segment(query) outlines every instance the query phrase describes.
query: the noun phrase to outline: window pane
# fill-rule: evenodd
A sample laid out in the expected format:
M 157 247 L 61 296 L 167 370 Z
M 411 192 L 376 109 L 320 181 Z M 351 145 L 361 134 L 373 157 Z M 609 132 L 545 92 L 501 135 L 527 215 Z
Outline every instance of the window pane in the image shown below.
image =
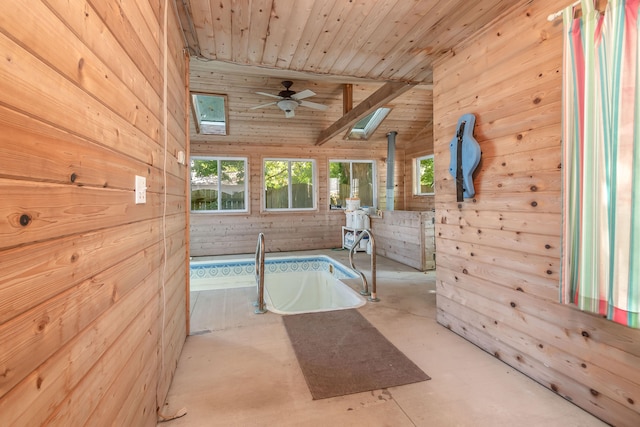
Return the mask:
M 372 163 L 364 163 L 354 162 L 352 165 L 353 178 L 358 180 L 358 196 L 360 199 L 360 206 L 374 206 L 373 191 L 373 167 Z
M 198 133 L 203 134 L 226 135 L 226 121 L 225 96 L 216 95 L 192 94 L 193 109 L 197 126 Z
M 193 158 L 192 158 L 191 159 L 191 211 L 246 211 L 248 206 L 247 195 L 245 184 L 246 159 Z
M 354 140 L 367 140 L 375 131 L 383 120 L 384 120 L 391 110 L 385 107 L 381 107 L 371 113 L 358 121 L 348 132 L 347 139 Z
M 350 162 L 330 162 L 330 199 L 331 207 L 341 208 L 346 206 L 346 199 L 350 197 L 350 185 L 351 179 L 350 166 Z
M 357 130 L 364 131 L 367 125 L 372 119 L 376 111 L 374 111 L 369 114 L 363 118 L 358 121 L 353 127 L 354 130 Z
M 245 172 L 245 162 L 242 160 L 221 160 L 221 203 L 220 210 L 245 210 L 245 186 L 244 182 Z
M 217 203 L 218 197 L 217 186 L 218 160 L 204 160 L 192 159 L 191 177 L 191 209 L 196 211 L 203 210 L 217 210 Z
M 419 187 L 421 194 L 425 194 L 434 193 L 434 157 L 428 157 L 419 159 L 420 179 Z
M 265 183 L 265 205 L 267 209 L 285 209 L 289 207 L 288 198 L 288 187 L 289 183 L 288 166 L 288 161 L 265 161 L 264 165 Z
M 308 161 L 291 161 L 292 202 L 291 208 L 313 208 L 313 187 L 312 162 Z
M 346 199 L 352 197 L 355 191 L 357 191 L 357 196 L 360 200 L 360 206 L 375 206 L 375 186 L 374 167 L 373 162 L 354 162 L 346 161 L 344 162 L 330 162 L 330 183 L 330 203 L 332 208 L 342 208 L 346 207 Z M 355 179 L 357 179 L 358 187 L 353 189 L 352 186 Z
M 224 101 L 223 97 L 202 95 L 197 95 L 198 111 L 200 113 L 199 117 L 202 122 L 206 121 L 209 122 L 222 122 L 225 120 Z

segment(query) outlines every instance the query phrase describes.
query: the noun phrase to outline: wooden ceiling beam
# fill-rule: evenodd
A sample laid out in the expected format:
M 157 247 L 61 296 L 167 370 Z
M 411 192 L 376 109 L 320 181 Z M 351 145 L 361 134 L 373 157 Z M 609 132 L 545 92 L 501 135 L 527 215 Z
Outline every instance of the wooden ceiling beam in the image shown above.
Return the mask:
M 348 112 L 352 110 L 353 106 L 353 85 L 351 84 L 345 84 L 343 87 L 343 115 L 348 113 Z
M 315 144 L 316 146 L 320 146 L 338 134 L 351 126 L 368 114 L 411 89 L 415 87 L 415 83 L 393 82 L 388 82 L 371 95 L 327 128 L 321 132 Z

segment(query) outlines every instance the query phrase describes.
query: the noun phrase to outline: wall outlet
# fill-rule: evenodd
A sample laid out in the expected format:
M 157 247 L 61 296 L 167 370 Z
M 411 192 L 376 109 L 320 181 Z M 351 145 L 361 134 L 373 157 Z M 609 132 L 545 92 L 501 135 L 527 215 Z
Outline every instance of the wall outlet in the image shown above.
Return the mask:
M 185 165 L 185 152 L 183 151 L 179 151 L 178 153 L 177 160 L 179 164 L 184 165 Z
M 135 175 L 135 204 L 146 204 L 146 178 L 141 176 Z

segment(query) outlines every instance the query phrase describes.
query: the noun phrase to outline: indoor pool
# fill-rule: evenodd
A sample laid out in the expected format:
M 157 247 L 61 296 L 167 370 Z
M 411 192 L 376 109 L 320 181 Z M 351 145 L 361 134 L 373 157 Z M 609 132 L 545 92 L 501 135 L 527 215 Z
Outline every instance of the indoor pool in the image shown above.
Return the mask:
M 362 307 L 367 300 L 340 280 L 360 277 L 354 271 L 325 255 L 316 256 L 298 256 L 267 258 L 265 262 L 265 301 L 268 310 L 280 314 L 292 314 Z M 237 260 L 209 261 L 192 261 L 190 271 L 191 291 L 196 291 L 255 286 L 255 259 L 239 259 Z

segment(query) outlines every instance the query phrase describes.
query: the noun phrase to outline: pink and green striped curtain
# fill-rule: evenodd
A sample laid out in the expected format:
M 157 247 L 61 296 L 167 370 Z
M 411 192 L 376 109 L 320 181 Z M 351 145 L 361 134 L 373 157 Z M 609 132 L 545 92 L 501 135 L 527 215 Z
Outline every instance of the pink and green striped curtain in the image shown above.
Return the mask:
M 640 327 L 640 105 L 638 62 L 638 7 L 640 0 L 610 0 L 603 15 L 594 9 L 593 0 L 581 0 L 582 18 L 573 19 L 573 6 L 563 10 L 565 34 L 563 96 L 563 225 L 562 300 L 583 310 L 604 315 L 609 319 L 636 328 Z

